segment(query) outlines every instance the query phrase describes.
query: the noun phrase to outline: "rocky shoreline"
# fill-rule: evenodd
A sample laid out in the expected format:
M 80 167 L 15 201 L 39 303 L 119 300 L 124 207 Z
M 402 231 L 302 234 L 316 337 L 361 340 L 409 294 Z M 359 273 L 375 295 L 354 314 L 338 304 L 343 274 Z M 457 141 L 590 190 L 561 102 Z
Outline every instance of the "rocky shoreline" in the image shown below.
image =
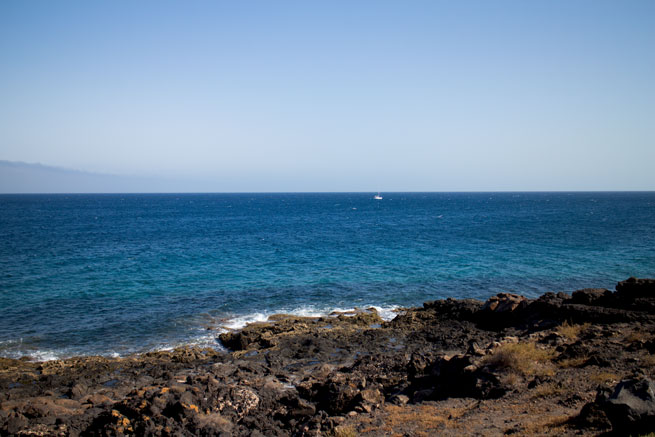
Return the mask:
M 469 299 L 426 302 L 422 308 L 407 308 L 391 321 L 384 322 L 373 308 L 315 318 L 280 315 L 218 337 L 230 352 L 190 347 L 123 358 L 83 357 L 44 362 L 0 358 L 0 435 L 131 435 L 266 436 L 507 435 L 640 435 L 655 431 L 655 280 L 631 278 L 617 284 L 616 290 L 586 289 L 568 293 L 547 293 L 534 300 L 511 294 L 500 294 L 485 302 Z

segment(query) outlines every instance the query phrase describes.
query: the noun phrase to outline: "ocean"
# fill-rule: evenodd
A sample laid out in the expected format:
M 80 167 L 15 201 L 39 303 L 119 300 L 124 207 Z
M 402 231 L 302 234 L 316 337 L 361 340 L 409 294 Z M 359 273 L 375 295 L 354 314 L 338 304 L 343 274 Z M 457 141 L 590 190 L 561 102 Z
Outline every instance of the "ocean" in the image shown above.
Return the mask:
M 21 195 L 0 195 L 0 356 L 51 359 L 80 355 L 118 356 L 191 344 L 221 348 L 215 337 L 222 329 L 239 327 L 278 312 L 315 315 L 358 307 L 376 306 L 387 319 L 393 317 L 395 309 L 445 297 L 485 299 L 503 290 L 535 297 L 546 291 L 570 291 L 585 287 L 614 288 L 616 282 L 632 276 L 655 277 L 655 192 L 603 192 L 558 193 L 382 193 L 383 200 L 373 200 L 373 193 Z

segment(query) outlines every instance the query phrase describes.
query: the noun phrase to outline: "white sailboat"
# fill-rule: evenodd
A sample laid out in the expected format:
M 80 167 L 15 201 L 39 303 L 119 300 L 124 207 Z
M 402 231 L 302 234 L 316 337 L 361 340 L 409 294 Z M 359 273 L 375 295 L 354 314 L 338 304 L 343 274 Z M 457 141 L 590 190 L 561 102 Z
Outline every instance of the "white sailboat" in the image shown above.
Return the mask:
M 377 200 L 382 200 L 383 198 L 380 194 L 380 192 L 378 192 L 377 195 L 374 196 L 374 199 Z

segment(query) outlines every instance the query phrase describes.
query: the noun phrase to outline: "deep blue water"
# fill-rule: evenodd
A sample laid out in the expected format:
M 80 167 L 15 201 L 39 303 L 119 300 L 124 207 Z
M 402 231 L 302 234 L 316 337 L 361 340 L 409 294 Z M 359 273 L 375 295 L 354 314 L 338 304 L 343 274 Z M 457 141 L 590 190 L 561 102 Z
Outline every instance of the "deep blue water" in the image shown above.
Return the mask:
M 504 290 L 535 296 L 546 291 L 567 290 L 591 286 L 613 288 L 617 282 L 630 276 L 655 277 L 655 193 L 637 193 L 383 193 L 384 200 L 373 200 L 372 194 L 211 194 L 83 195 L 0 195 L 0 355 L 48 358 L 78 354 L 124 354 L 195 342 L 215 345 L 215 332 L 205 328 L 262 317 L 273 312 L 319 313 L 336 308 L 375 305 L 383 308 L 414 305 L 444 296 L 484 298 Z

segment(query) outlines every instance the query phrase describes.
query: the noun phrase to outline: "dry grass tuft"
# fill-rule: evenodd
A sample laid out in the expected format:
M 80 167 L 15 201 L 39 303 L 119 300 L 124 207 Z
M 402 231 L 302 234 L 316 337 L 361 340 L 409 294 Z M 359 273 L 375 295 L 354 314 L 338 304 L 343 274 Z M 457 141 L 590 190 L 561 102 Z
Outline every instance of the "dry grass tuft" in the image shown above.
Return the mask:
M 558 362 L 558 366 L 561 368 L 577 368 L 582 367 L 587 360 L 588 360 L 588 356 L 581 356 L 583 357 L 572 358 L 563 360 Z
M 534 399 L 542 398 L 546 398 L 554 396 L 559 396 L 565 393 L 567 390 L 563 387 L 554 383 L 549 383 L 540 385 L 533 390 L 532 395 Z
M 578 338 L 581 332 L 589 328 L 591 323 L 586 323 L 581 325 L 579 324 L 570 324 L 569 322 L 565 322 L 557 328 L 556 332 L 562 336 L 569 340 L 574 340 Z
M 401 436 L 404 434 L 393 434 L 399 430 L 405 430 L 402 432 L 411 432 L 411 435 L 420 436 L 430 436 L 435 435 L 436 430 L 441 430 L 444 428 L 459 428 L 457 420 L 475 407 L 471 405 L 463 407 L 451 408 L 438 407 L 434 405 L 427 404 L 419 405 L 406 406 L 388 405 L 384 406 L 386 414 L 385 424 L 381 427 L 375 429 L 371 428 L 366 430 L 375 432 L 385 435 L 396 435 Z
M 540 420 L 536 420 L 525 425 L 522 435 L 543 435 L 545 430 L 550 430 L 551 432 L 559 430 L 563 435 L 565 432 L 565 426 L 573 417 L 566 415 L 560 415 L 558 416 L 547 416 Z
M 545 349 L 538 347 L 534 342 L 523 342 L 525 343 L 505 344 L 496 349 L 492 354 L 485 357 L 483 361 L 484 365 L 497 368 L 502 368 L 514 371 L 524 375 L 546 375 L 552 373 L 552 365 L 551 361 L 554 356 L 554 351 L 550 348 Z
M 609 385 L 618 382 L 620 378 L 617 374 L 609 372 L 598 372 L 589 376 L 590 381 L 596 384 L 605 385 Z
M 394 405 L 390 405 L 385 408 L 388 414 L 387 423 L 393 430 L 400 425 L 405 425 L 409 423 L 417 425 L 421 429 L 427 429 L 439 427 L 446 422 L 447 418 L 443 416 L 444 412 L 430 405 L 420 405 L 415 408 L 410 408 Z
M 355 437 L 358 435 L 354 428 L 351 426 L 336 426 L 328 435 L 331 437 Z
M 647 354 L 640 358 L 640 363 L 642 367 L 655 367 L 655 355 Z
M 500 376 L 500 381 L 504 386 L 514 388 L 519 387 L 519 386 L 523 380 L 524 379 L 515 373 L 511 372 Z
M 625 336 L 625 341 L 628 343 L 645 342 L 650 340 L 653 338 L 651 334 L 650 333 L 646 333 L 640 330 L 633 330 Z

